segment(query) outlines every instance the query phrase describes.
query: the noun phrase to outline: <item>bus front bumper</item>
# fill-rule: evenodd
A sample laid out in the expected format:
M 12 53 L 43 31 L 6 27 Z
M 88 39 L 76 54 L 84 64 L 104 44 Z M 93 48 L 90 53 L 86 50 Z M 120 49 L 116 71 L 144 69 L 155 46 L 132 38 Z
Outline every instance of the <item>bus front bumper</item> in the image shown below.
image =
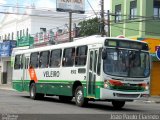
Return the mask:
M 105 100 L 123 100 L 127 101 L 128 99 L 128 101 L 137 100 L 147 100 L 149 96 L 149 91 L 139 92 L 133 92 L 119 91 L 112 90 L 101 88 L 100 91 L 100 99 Z

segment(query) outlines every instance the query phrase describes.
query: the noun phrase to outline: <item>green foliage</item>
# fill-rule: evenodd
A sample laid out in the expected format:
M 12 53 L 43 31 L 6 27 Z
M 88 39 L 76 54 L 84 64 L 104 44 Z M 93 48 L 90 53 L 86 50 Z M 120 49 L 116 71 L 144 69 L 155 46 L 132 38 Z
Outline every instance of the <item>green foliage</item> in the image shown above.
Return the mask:
M 80 27 L 80 36 L 88 36 L 96 34 L 99 34 L 99 21 L 98 20 L 100 19 L 96 18 L 92 18 L 94 19 L 85 20 L 81 22 L 78 24 Z

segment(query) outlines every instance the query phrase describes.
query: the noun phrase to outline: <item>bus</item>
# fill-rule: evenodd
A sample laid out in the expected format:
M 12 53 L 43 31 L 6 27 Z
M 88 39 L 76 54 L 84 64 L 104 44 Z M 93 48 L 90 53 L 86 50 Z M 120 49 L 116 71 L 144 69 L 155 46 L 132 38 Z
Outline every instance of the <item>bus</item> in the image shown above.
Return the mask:
M 18 51 L 14 53 L 13 83 L 13 88 L 19 91 L 28 91 L 32 100 L 41 99 L 48 95 L 58 96 L 60 101 L 66 102 L 70 102 L 74 96 L 76 105 L 80 106 L 84 106 L 90 101 L 106 101 L 111 102 L 114 108 L 122 108 L 125 104 L 125 102 L 137 100 L 145 100 L 149 97 L 150 79 L 150 75 L 151 63 L 148 44 L 144 42 L 132 40 L 125 38 L 99 37 L 101 36 L 88 36 L 90 37 L 81 38 L 72 42 L 65 43 L 30 49 Z

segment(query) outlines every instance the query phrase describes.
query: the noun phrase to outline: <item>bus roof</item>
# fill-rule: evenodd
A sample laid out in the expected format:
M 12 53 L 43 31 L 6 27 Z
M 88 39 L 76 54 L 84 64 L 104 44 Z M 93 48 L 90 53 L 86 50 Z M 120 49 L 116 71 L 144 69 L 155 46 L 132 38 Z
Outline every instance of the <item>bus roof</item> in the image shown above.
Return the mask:
M 130 41 L 134 41 L 134 40 L 126 38 L 109 37 L 102 37 L 98 35 L 94 35 L 92 36 L 80 38 L 78 40 L 78 38 L 72 42 L 63 43 L 59 44 L 46 46 L 35 48 L 28 49 L 17 51 L 15 51 L 15 54 L 32 53 L 30 52 L 45 51 L 50 50 L 54 48 L 55 49 L 64 48 L 71 47 L 80 46 L 94 44 L 104 44 L 104 42 L 106 39 L 123 40 Z M 145 42 L 140 41 L 136 41 L 136 42 L 145 43 Z

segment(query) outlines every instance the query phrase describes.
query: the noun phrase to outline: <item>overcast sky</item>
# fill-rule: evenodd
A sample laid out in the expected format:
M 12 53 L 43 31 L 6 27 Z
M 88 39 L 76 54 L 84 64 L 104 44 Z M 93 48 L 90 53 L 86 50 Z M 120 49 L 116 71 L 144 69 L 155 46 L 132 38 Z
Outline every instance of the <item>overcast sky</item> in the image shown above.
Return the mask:
M 40 9 L 51 10 L 56 10 L 56 0 L 0 0 L 0 12 L 1 12 L 3 13 L 0 13 L 0 21 L 2 20 L 5 14 L 3 12 L 12 12 L 15 13 L 12 11 L 15 10 L 15 9 L 16 5 L 25 7 L 30 6 L 34 4 L 36 8 Z M 92 13 L 93 15 L 93 11 L 92 9 L 93 7 L 94 11 L 99 12 L 100 10 L 100 1 L 102 0 L 85 0 L 85 13 L 87 13 L 89 17 Z M 109 11 L 110 7 L 111 0 L 104 0 L 104 9 Z M 25 8 L 22 8 L 18 10 L 22 12 L 26 10 Z M 4 7 L 7 6 L 15 6 L 14 8 L 8 7 Z M 91 4 L 92 8 L 90 7 L 89 3 Z
M 34 3 L 37 8 L 42 8 L 55 9 L 56 7 L 56 0 L 0 0 L 0 5 L 6 4 L 9 5 L 16 5 L 18 2 L 18 5 L 23 6 L 21 5 L 25 6 L 29 6 L 29 5 Z M 99 5 L 101 0 L 88 0 L 94 9 L 94 10 L 98 10 L 100 9 L 100 5 Z M 104 0 L 105 10 L 106 10 L 110 9 L 110 0 Z M 85 0 L 85 7 L 86 11 L 89 10 L 91 10 L 91 8 L 88 3 L 87 0 Z M 8 9 L 6 8 L 2 8 L 2 7 L 1 5 L 1 10 L 4 9 Z

